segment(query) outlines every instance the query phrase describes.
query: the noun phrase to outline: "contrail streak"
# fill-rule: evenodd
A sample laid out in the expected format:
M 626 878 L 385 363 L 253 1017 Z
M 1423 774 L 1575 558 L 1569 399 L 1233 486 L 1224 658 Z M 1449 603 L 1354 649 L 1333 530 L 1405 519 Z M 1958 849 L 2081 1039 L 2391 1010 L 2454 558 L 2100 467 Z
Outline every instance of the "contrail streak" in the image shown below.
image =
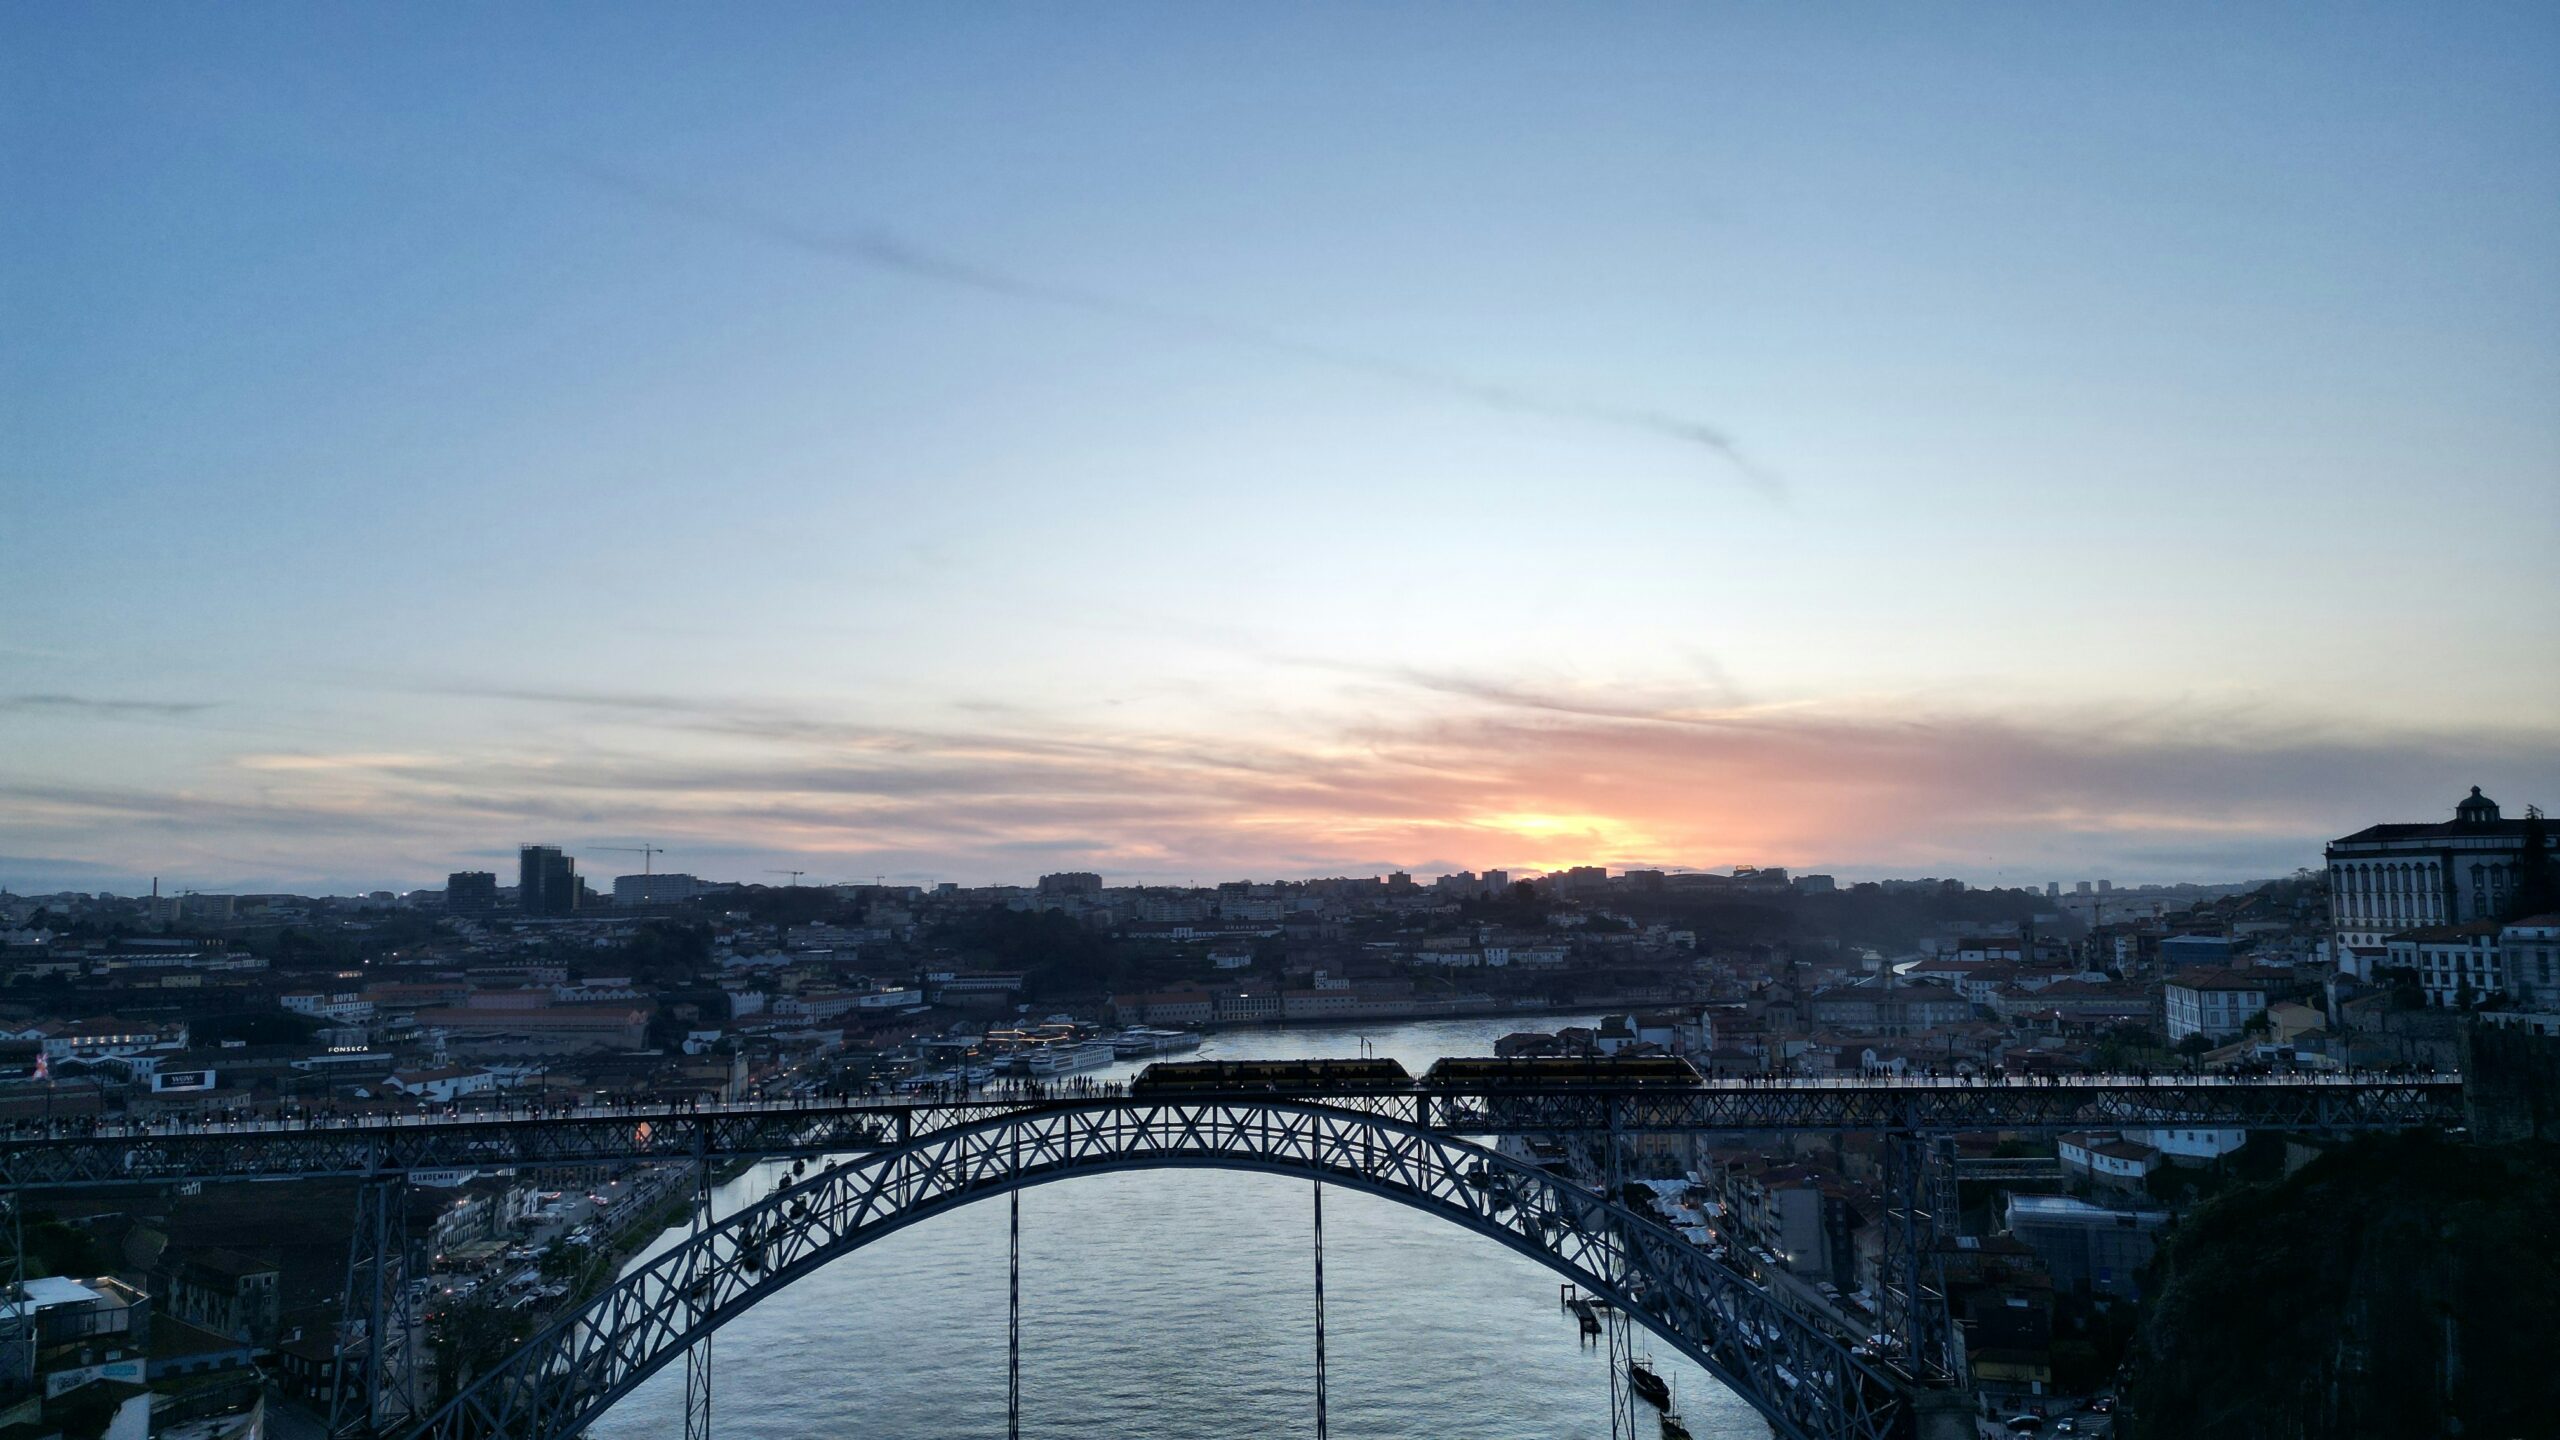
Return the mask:
M 1389 380 L 1501 410 L 1632 430 L 1707 449 L 1757 492 L 1776 503 L 1787 498 L 1783 479 L 1748 456 L 1726 432 L 1712 425 L 1661 412 L 1560 398 L 1351 349 L 1313 342 L 1254 325 L 1024 277 L 939 255 L 876 227 L 836 234 L 673 191 L 623 172 L 582 161 L 563 160 L 565 166 L 592 184 L 650 208 L 754 235 L 772 243 L 978 293 L 1082 311 L 1122 321 Z

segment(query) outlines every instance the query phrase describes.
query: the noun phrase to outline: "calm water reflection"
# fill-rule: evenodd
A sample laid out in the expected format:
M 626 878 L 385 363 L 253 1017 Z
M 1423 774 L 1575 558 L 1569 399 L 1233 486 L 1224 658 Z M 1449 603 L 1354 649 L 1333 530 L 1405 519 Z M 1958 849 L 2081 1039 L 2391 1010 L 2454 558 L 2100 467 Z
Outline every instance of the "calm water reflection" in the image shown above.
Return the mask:
M 1170 1170 L 1097 1176 L 1040 1187 L 1024 1194 L 1024 1435 L 1184 1440 L 1312 1435 L 1313 1353 L 1310 1186 L 1281 1176 Z M 1609 1440 L 1606 1366 L 1558 1307 L 1556 1275 L 1494 1243 L 1390 1202 L 1334 1189 L 1326 1194 L 1329 1423 L 1335 1436 Z M 1005 1420 L 1005 1210 L 987 1203 L 897 1233 L 792 1286 L 723 1329 L 716 1340 L 715 1431 L 726 1440 L 855 1435 L 878 1440 L 1002 1436 Z M 1418 1072 L 1441 1055 L 1490 1053 L 1494 1038 L 1530 1023 L 1549 1028 L 1565 1016 L 1347 1028 L 1246 1031 L 1211 1037 L 1201 1058 L 1360 1054 L 1360 1040 Z M 1750 1409 L 1699 1371 L 1654 1347 L 1692 1431 L 1715 1440 L 1765 1440 L 1769 1430 Z M 647 1440 L 681 1433 L 682 1367 L 659 1373 L 592 1428 L 599 1440 Z M 721 1209 L 750 1202 L 774 1183 L 767 1169 L 723 1187 Z M 1639 1437 L 1653 1440 L 1652 1413 L 1639 1407 Z M 1094 1075 L 1122 1079 L 1137 1067 L 1124 1064 Z

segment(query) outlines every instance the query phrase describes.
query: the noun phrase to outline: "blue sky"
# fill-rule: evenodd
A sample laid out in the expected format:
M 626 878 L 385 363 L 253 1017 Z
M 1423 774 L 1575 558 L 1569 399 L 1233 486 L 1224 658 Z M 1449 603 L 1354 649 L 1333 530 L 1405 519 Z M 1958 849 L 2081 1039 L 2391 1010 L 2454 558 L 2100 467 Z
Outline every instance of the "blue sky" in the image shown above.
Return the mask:
M 2474 782 L 2516 806 L 2560 793 L 2560 14 L 2547 7 L 1082 7 L 277 7 L 22 7 L 0 16 L 0 516 L 0 884 L 408 886 L 532 841 L 665 844 L 683 869 L 989 880 L 1069 866 L 1158 879 L 1460 865 L 1785 863 L 2014 879 L 2272 874 L 2369 819 L 2432 817 Z

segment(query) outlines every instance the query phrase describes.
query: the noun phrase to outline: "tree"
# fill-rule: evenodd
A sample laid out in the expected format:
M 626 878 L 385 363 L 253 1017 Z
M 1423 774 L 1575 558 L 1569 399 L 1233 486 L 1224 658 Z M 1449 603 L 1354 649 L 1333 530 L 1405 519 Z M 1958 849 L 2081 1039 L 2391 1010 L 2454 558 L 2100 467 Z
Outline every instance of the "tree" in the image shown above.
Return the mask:
M 1188 964 L 1174 964 L 1159 946 L 1153 952 L 1131 945 L 1114 945 L 1061 912 L 995 909 L 953 919 L 936 928 L 931 937 L 935 944 L 955 948 L 977 966 L 1025 973 L 1025 999 L 1100 993 L 1188 971 Z
M 539 1255 L 538 1266 L 541 1277 L 546 1280 L 560 1280 L 576 1276 L 587 1266 L 591 1258 L 587 1247 L 563 1241 L 557 1241 L 543 1247 Z
M 2411 1010 L 2423 1008 L 2426 1002 L 2419 971 L 2413 967 L 2378 966 L 2374 973 L 2374 983 L 2391 994 L 2394 1010 Z
M 66 1223 L 51 1212 L 38 1212 L 29 1216 L 24 1231 L 24 1243 L 30 1274 L 73 1277 L 95 1275 L 106 1269 L 105 1255 L 89 1231 Z
M 436 1394 L 447 1399 L 523 1344 L 530 1326 L 520 1312 L 506 1311 L 482 1299 L 460 1301 L 444 1314 L 434 1345 Z
M 2457 1145 L 2422 1131 L 2341 1146 L 2287 1178 L 2262 1187 L 2237 1187 L 2166 1235 L 2145 1284 L 2141 1331 L 2124 1401 L 2144 1436 L 2204 1440 L 2280 1435 L 2306 1440 L 2358 1440 L 2373 1436 L 2547 1434 L 2560 1407 L 2560 1368 L 2551 1364 L 2548 1337 L 2560 1331 L 2560 1263 L 2547 1237 L 2560 1233 L 2560 1171 L 2549 1145 Z M 2389 1363 L 2338 1363 L 2341 1355 L 2389 1356 Z
M 2101 1068 L 2113 1071 L 2128 1070 L 2151 1062 L 2166 1045 L 2163 1038 L 2142 1023 L 2128 1022 L 2110 1027 L 2100 1039 L 2094 1055 Z
M 860 917 L 861 907 L 842 900 L 831 886 L 794 884 L 785 886 L 747 885 L 738 887 L 724 902 L 729 908 L 745 910 L 755 922 L 767 924 L 796 925 L 849 922 Z
M 2160 1164 L 2144 1176 L 2143 1188 L 2152 1199 L 2167 1204 L 2175 1204 L 2194 1185 L 2194 1178 L 2178 1166 Z
M 2527 808 L 2522 854 L 2517 865 L 2516 882 L 2504 919 L 2512 921 L 2560 911 L 2560 873 L 2555 873 L 2545 818 L 2537 805 Z

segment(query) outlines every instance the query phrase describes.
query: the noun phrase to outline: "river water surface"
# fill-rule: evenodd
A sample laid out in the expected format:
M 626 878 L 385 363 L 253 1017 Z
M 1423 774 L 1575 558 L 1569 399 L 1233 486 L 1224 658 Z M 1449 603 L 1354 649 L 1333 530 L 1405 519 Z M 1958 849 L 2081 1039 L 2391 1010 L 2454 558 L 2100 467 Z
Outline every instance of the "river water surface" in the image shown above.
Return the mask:
M 1115 1440 L 1258 1440 L 1314 1434 L 1311 1185 L 1288 1177 L 1213 1171 L 1142 1171 L 1068 1180 L 1023 1192 L 1023 1419 L 1025 1437 L 1111 1437 Z M 1559 1307 L 1558 1275 L 1492 1241 L 1389 1201 L 1328 1187 L 1325 1208 L 1329 1433 L 1352 1440 L 1610 1440 L 1607 1364 Z M 714 1429 L 723 1440 L 937 1440 L 1005 1434 L 1007 1210 L 986 1202 L 901 1230 L 792 1285 L 722 1329 L 715 1339 Z M 1491 1054 L 1494 1039 L 1526 1024 L 1590 1023 L 1585 1016 L 1225 1032 L 1208 1038 L 1197 1058 L 1358 1056 L 1362 1043 L 1418 1073 L 1439 1056 Z M 1767 1440 L 1769 1429 L 1747 1405 L 1661 1345 L 1639 1337 L 1699 1440 Z M 598 1440 L 649 1440 L 682 1434 L 682 1364 L 665 1368 L 591 1427 Z M 722 1214 L 769 1191 L 780 1170 L 768 1165 L 720 1189 Z M 1636 1440 L 1655 1440 L 1654 1413 L 1639 1404 Z M 1088 1073 L 1090 1079 L 1125 1079 L 1136 1062 Z

